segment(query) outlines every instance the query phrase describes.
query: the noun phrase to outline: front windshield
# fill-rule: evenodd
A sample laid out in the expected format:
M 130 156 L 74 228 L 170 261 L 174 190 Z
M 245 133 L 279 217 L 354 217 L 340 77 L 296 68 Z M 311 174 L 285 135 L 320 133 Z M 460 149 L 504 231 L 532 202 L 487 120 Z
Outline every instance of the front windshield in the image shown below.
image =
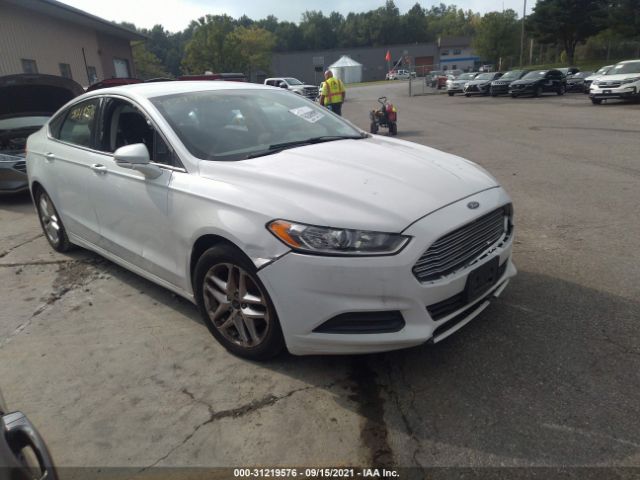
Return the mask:
M 476 79 L 474 80 L 489 80 L 494 78 L 494 74 L 492 73 L 483 73 L 474 78 Z
M 464 73 L 457 78 L 460 80 L 469 80 L 474 79 L 476 74 L 474 73 Z
M 545 70 L 542 70 L 538 71 L 533 71 L 526 74 L 523 78 L 524 79 L 530 79 L 539 78 L 545 75 L 548 72 Z
M 507 72 L 499 79 L 502 80 L 517 79 L 521 77 L 522 71 L 520 70 L 515 70 Z
M 606 75 L 631 74 L 640 73 L 640 60 L 635 62 L 623 63 L 615 65 L 612 69 L 607 72 Z
M 290 85 L 302 85 L 303 83 L 298 80 L 294 78 L 285 78 L 284 80 Z
M 14 129 L 27 128 L 40 127 L 44 125 L 50 117 L 47 116 L 24 116 L 20 117 L 16 117 L 10 118 L 0 119 L 0 130 L 10 130 Z
M 242 160 L 269 151 L 280 144 L 300 142 L 321 137 L 339 137 L 362 138 L 361 132 L 339 117 L 332 114 L 326 109 L 290 92 L 277 90 L 250 89 L 226 90 L 190 92 L 151 98 L 151 101 L 167 121 L 192 155 L 203 160 L 228 161 Z

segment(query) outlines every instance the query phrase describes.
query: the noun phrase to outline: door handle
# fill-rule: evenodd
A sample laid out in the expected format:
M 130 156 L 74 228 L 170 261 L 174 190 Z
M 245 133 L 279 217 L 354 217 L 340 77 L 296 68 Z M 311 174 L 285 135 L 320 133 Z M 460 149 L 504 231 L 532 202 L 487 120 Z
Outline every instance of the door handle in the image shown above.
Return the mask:
M 24 414 L 20 412 L 16 412 L 7 414 L 0 418 L 0 432 L 13 452 L 18 452 L 27 447 L 31 447 L 37 459 L 42 476 L 41 479 L 53 480 L 57 480 L 58 476 L 49 452 L 44 442 L 38 432 Z
M 45 154 L 45 158 L 47 162 L 50 162 L 56 159 L 56 158 L 55 154 L 49 152 Z
M 93 164 L 92 166 L 91 164 L 91 169 L 95 171 L 96 173 L 101 174 L 106 174 L 107 172 L 107 167 L 101 164 Z

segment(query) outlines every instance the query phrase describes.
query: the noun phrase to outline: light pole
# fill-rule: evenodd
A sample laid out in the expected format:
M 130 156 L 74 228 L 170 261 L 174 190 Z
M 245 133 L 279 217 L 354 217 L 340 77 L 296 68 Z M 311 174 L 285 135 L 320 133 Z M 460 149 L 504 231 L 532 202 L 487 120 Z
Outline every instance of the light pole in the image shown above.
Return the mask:
M 524 0 L 523 13 L 522 21 L 521 38 L 520 60 L 520 67 L 524 66 L 523 65 L 524 45 L 525 24 L 526 12 L 526 0 Z

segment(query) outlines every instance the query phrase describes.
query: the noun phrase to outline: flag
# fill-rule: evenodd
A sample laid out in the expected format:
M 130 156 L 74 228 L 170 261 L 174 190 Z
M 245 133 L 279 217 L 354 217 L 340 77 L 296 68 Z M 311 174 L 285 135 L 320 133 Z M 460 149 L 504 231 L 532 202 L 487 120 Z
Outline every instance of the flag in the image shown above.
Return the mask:
M 387 62 L 391 61 L 391 55 L 389 49 L 386 54 L 385 59 Z

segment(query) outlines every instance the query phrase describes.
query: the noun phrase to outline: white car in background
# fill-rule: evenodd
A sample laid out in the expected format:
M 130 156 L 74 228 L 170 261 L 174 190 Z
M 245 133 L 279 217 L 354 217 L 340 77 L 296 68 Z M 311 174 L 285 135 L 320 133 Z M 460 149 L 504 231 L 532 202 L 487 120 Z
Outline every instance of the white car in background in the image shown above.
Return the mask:
M 408 70 L 399 70 L 395 71 L 392 71 L 387 74 L 386 79 L 389 80 L 407 80 L 411 78 L 415 78 L 416 76 L 416 72 L 411 72 Z
M 607 73 L 592 82 L 589 95 L 593 104 L 601 104 L 603 100 L 614 99 L 619 99 L 640 100 L 640 59 L 620 62 L 612 67 Z
M 590 87 L 593 81 L 599 78 L 607 73 L 614 65 L 608 65 L 603 67 L 602 67 L 592 74 L 584 79 L 584 93 L 587 94 L 589 93 Z
M 348 122 L 297 95 L 264 86 L 226 82 L 168 82 L 121 86 L 88 93 L 67 104 L 38 132 L 28 138 L 27 168 L 29 184 L 45 236 L 53 248 L 62 252 L 76 245 L 88 248 L 197 304 L 206 326 L 222 345 L 237 355 L 254 359 L 266 359 L 286 348 L 293 354 L 345 354 L 384 351 L 443 340 L 479 314 L 516 273 L 511 256 L 514 231 L 510 198 L 494 177 L 470 161 L 419 144 L 367 134 Z

